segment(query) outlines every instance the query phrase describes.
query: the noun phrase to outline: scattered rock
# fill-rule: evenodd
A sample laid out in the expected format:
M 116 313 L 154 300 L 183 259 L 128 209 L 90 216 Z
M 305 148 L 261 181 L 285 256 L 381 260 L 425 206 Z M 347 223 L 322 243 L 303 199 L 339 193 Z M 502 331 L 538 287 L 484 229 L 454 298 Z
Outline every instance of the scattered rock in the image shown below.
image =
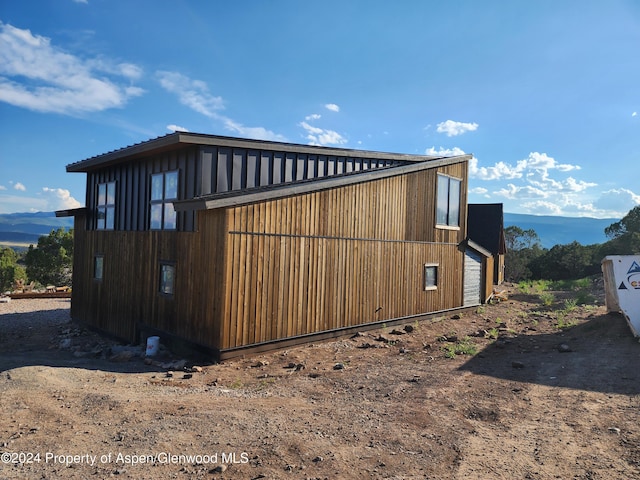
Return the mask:
M 194 373 L 201 373 L 203 372 L 203 368 L 200 366 L 192 366 L 190 369 L 191 372 Z
M 391 341 L 382 335 L 379 335 L 379 336 L 375 338 L 375 341 L 386 343 L 388 343 Z
M 407 332 L 403 330 L 393 329 L 390 333 L 393 335 L 403 335 L 407 333 Z
M 368 335 L 366 334 L 361 332 L 357 332 L 350 338 L 355 338 L 364 337 Z
M 190 373 L 185 373 L 182 378 L 183 379 L 191 379 L 193 375 Z
M 610 433 L 620 435 L 621 431 L 619 428 L 615 427 L 611 427 L 608 429 Z
M 321 456 L 316 456 L 313 460 L 314 463 L 322 462 L 323 461 L 323 457 Z
M 59 348 L 62 349 L 67 349 L 71 347 L 71 340 L 70 338 L 66 338 L 62 340 L 61 340 L 59 344 Z
M 521 369 L 524 368 L 525 365 L 522 362 L 518 361 L 512 361 L 512 367 L 517 369 Z
M 269 362 L 267 361 L 261 360 L 252 365 L 252 367 L 257 368 L 263 367 L 269 365 Z
M 334 370 L 343 370 L 345 367 L 343 363 L 336 363 L 333 367 Z
M 399 350 L 400 355 L 401 354 L 405 354 L 410 352 L 409 351 L 407 348 L 403 347 L 402 346 Z
M 405 325 L 404 328 L 403 328 L 406 333 L 412 333 L 414 331 L 414 327 L 411 325 Z
M 458 320 L 462 318 L 460 314 L 455 314 L 450 318 L 453 320 Z
M 209 471 L 209 473 L 215 474 L 216 473 L 222 473 L 226 471 L 227 470 L 227 466 L 223 464 L 216 466 L 215 468 Z
M 572 352 L 572 351 L 571 347 L 567 344 L 566 343 L 562 343 L 557 347 L 559 352 L 561 353 L 565 353 Z

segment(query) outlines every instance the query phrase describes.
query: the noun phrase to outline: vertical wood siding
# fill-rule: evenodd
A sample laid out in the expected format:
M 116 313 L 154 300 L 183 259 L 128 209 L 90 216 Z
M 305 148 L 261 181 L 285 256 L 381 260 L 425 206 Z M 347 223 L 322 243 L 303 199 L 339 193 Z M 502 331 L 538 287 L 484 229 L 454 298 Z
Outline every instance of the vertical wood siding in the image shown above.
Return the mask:
M 461 229 L 435 229 L 436 171 L 462 179 L 461 206 L 466 206 L 466 162 L 445 167 L 238 207 L 197 212 L 197 231 L 142 231 L 146 221 L 130 213 L 119 214 L 118 225 L 131 230 L 101 231 L 85 230 L 82 217 L 77 217 L 72 316 L 132 342 L 136 340 L 136 325 L 142 323 L 203 345 L 223 350 L 335 329 L 459 307 L 462 303 L 463 254 L 458 247 L 466 232 L 466 208 L 461 209 Z M 146 182 L 154 169 L 197 168 L 189 163 L 192 152 L 155 160 L 153 164 L 140 162 L 126 172 L 108 168 L 94 181 L 122 181 L 129 195 L 147 189 Z M 291 176 L 312 169 L 349 169 L 349 163 L 317 158 L 291 161 Z M 159 261 L 176 262 L 175 296 L 159 294 Z M 424 291 L 424 263 L 439 264 L 438 290 Z M 247 169 L 247 179 L 263 175 L 286 178 L 288 169 L 263 169 L 262 165 Z M 93 280 L 93 256 L 104 255 L 104 280 Z M 251 182 L 231 176 L 210 179 L 212 185 Z M 141 206 L 146 204 L 145 195 L 132 195 Z M 266 152 L 248 152 L 255 158 L 264 156 Z M 281 166 L 288 162 L 286 155 L 280 156 Z M 233 152 L 229 151 L 228 162 L 234 162 Z M 267 156 L 275 163 L 277 152 Z M 201 188 L 195 184 L 181 188 Z
M 461 211 L 462 228 L 455 230 L 435 229 L 436 169 L 407 175 L 232 208 L 226 209 L 229 254 L 226 258 L 226 287 L 219 349 L 223 350 L 328 330 L 459 307 L 462 303 L 463 255 L 457 246 L 464 236 L 466 211 Z M 437 290 L 424 291 L 424 263 L 437 263 L 439 267 L 439 286 Z M 441 172 L 466 180 L 466 164 L 440 168 Z M 212 212 L 202 212 L 199 221 L 203 226 Z M 466 205 L 466 188 L 463 188 L 461 205 Z

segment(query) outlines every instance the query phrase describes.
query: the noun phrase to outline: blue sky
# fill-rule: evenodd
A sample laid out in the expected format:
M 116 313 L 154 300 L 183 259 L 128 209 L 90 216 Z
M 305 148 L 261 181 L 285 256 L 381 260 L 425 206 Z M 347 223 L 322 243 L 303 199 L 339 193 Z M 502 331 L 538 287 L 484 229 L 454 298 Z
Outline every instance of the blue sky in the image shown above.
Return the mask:
M 53 210 L 84 205 L 85 175 L 65 173 L 65 165 L 177 130 L 350 148 L 417 154 L 471 154 L 470 202 L 503 202 L 507 212 L 609 218 L 620 218 L 640 202 L 640 2 L 636 0 L 438 1 L 308 1 L 56 0 L 0 1 L 0 213 Z

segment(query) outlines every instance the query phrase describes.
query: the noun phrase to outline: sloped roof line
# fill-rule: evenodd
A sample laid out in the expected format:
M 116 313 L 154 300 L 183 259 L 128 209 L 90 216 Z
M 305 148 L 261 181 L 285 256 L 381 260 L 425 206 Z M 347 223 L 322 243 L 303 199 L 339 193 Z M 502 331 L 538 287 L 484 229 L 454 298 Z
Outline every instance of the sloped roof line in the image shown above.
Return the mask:
M 247 139 L 207 134 L 186 132 L 175 132 L 148 140 L 72 163 L 66 166 L 67 172 L 86 172 L 106 165 L 152 153 L 176 148 L 180 145 L 194 145 L 245 148 L 259 150 L 270 150 L 308 154 L 329 155 L 412 162 L 436 159 L 441 157 L 435 156 L 380 152 L 331 147 L 306 145 L 263 140 Z

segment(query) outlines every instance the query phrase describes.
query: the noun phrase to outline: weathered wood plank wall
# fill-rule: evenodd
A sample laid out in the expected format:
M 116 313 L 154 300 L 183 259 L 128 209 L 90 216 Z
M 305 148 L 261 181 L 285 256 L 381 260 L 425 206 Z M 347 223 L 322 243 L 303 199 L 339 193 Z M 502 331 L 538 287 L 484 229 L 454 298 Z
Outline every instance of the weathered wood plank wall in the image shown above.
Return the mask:
M 228 251 L 225 278 L 226 286 L 219 348 L 223 350 L 290 337 L 457 307 L 462 304 L 462 254 L 457 245 L 463 238 L 465 229 L 435 229 L 435 189 L 437 173 L 435 169 L 404 176 L 398 176 L 350 186 L 227 209 Z M 438 290 L 424 291 L 424 263 L 438 263 L 440 276 Z M 466 163 L 440 168 L 440 172 L 460 178 L 466 178 Z M 198 224 L 205 225 L 211 212 L 201 212 Z M 466 187 L 462 193 L 461 205 L 466 205 Z M 466 212 L 461 211 L 461 222 L 466 222 Z
M 157 231 L 86 231 L 81 216 L 76 217 L 76 256 L 72 316 L 132 342 L 136 340 L 136 327 L 140 322 L 206 346 L 223 350 L 389 319 L 459 307 L 462 301 L 462 252 L 457 248 L 465 233 L 466 211 L 461 209 L 461 229 L 434 229 L 436 169 L 238 207 L 197 212 L 197 232 Z M 159 293 L 159 261 L 176 262 L 175 295 L 165 296 Z M 424 263 L 439 263 L 439 288 L 432 291 L 424 291 Z M 466 163 L 441 167 L 438 171 L 463 179 L 461 205 L 466 205 Z M 93 280 L 93 257 L 97 254 L 104 256 L 104 279 Z

